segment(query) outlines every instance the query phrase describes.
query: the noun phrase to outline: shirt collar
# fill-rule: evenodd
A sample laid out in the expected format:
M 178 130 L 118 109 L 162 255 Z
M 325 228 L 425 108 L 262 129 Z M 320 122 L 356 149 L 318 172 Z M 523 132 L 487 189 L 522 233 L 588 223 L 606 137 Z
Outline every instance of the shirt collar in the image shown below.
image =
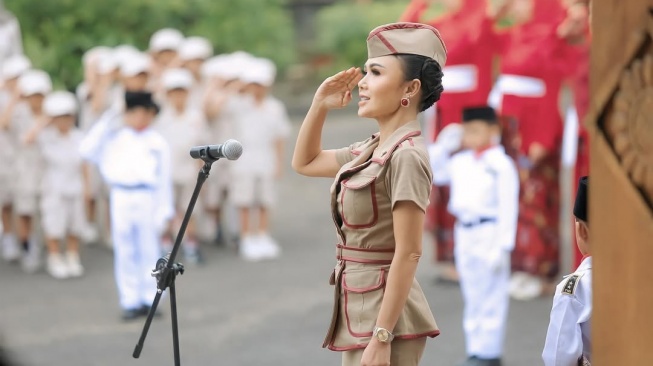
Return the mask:
M 592 257 L 590 256 L 585 256 L 580 265 L 578 266 L 577 271 L 582 271 L 587 270 L 592 268 Z
M 403 142 L 417 136 L 421 135 L 421 129 L 419 123 L 416 121 L 411 121 L 401 126 L 386 139 L 383 143 L 379 145 L 374 153 L 372 160 L 382 165 L 384 165 L 388 158 L 392 155 L 392 151 Z

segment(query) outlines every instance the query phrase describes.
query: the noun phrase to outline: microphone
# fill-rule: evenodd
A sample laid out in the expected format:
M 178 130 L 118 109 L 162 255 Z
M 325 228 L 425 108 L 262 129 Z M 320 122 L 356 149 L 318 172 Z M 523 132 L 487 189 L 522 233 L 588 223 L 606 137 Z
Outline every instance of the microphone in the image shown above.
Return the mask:
M 241 155 L 243 151 L 242 144 L 236 140 L 230 139 L 221 144 L 191 147 L 190 156 L 195 159 L 212 160 L 217 160 L 223 158 L 230 160 L 237 160 Z

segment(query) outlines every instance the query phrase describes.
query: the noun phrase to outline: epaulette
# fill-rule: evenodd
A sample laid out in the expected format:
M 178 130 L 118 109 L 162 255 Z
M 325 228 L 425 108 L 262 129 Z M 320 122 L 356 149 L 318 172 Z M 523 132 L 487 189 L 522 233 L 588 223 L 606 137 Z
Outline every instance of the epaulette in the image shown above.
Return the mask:
M 412 137 L 405 140 L 398 144 L 397 149 L 401 148 L 405 146 L 405 143 L 409 144 L 411 146 L 415 146 L 415 145 L 413 141 Z
M 562 289 L 562 294 L 570 295 L 574 294 L 580 280 L 580 279 L 583 275 L 583 273 L 574 273 L 565 278 L 567 278 L 567 279 Z

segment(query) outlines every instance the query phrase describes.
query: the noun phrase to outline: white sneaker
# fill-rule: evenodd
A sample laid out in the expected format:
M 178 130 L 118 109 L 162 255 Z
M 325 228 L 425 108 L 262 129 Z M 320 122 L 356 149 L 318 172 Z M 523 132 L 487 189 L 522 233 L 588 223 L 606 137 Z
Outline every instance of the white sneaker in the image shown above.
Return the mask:
M 256 237 L 252 236 L 243 236 L 241 240 L 239 247 L 239 253 L 242 258 L 247 261 L 257 262 L 265 258 L 264 248 L 261 246 L 260 242 Z
M 523 301 L 527 301 L 532 300 L 540 296 L 542 293 L 543 288 L 541 279 L 535 276 L 525 274 L 525 275 L 521 282 L 521 287 L 515 288 L 511 294 L 514 299 Z
M 0 243 L 2 246 L 2 255 L 4 260 L 8 262 L 13 262 L 19 260 L 21 256 L 21 249 L 17 242 L 16 237 L 12 234 L 4 234 Z
M 99 233 L 96 227 L 90 224 L 86 225 L 86 226 L 81 234 L 81 239 L 84 244 L 91 245 L 97 243 L 99 239 Z
M 66 279 L 69 275 L 68 270 L 68 266 L 62 255 L 59 253 L 50 253 L 47 258 L 47 268 L 46 266 L 47 271 L 53 278 L 58 279 Z
M 509 283 L 509 292 L 512 297 L 516 297 L 514 295 L 519 293 L 521 288 L 524 286 L 526 280 L 527 274 L 523 272 L 515 272 L 511 275 Z
M 281 253 L 281 249 L 274 239 L 267 234 L 262 234 L 258 236 L 257 235 L 256 239 L 263 257 L 267 259 L 274 259 L 279 257 Z
M 40 257 L 41 253 L 40 249 L 38 245 L 34 240 L 30 240 L 29 245 L 28 252 L 24 253 L 21 261 L 21 266 L 24 272 L 32 274 L 36 272 L 40 269 L 41 265 L 41 259 Z
M 82 265 L 80 260 L 79 253 L 71 251 L 66 252 L 66 261 L 68 276 L 73 277 L 80 277 L 84 274 L 84 269 Z

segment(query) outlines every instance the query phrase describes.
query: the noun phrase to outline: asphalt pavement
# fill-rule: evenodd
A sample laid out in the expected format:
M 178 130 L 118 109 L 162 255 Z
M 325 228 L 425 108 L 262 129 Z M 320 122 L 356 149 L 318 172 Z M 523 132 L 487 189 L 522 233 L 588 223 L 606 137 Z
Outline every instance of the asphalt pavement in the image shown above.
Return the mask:
M 303 178 L 291 170 L 289 162 L 294 139 L 288 143 L 287 169 L 279 187 L 279 203 L 273 214 L 273 234 L 284 250 L 279 260 L 250 264 L 241 260 L 231 247 L 204 246 L 205 265 L 190 267 L 177 280 L 182 365 L 274 366 L 289 365 L 331 366 L 340 364 L 339 354 L 321 348 L 332 306 L 332 287 L 327 284 L 334 262 L 335 233 L 329 213 L 329 180 Z M 163 316 L 153 322 L 140 359 L 133 359 L 131 355 L 143 325 L 143 320 L 127 323 L 121 322 L 113 273 L 112 251 L 100 246 L 83 247 L 82 258 L 86 271 L 84 278 L 62 281 L 53 280 L 44 271 L 31 275 L 24 274 L 17 265 L 0 263 L 0 335 L 2 342 L 24 366 L 173 365 L 172 344 L 168 299 L 164 298 Z M 422 365 L 454 365 L 465 357 L 461 320 L 463 304 L 458 286 L 434 284 L 435 272 L 432 261 L 432 245 L 427 235 L 418 275 L 442 333 L 439 337 L 428 341 Z M 543 298 L 532 301 L 511 303 L 506 343 L 505 366 L 539 365 L 552 299 Z M 368 137 L 377 128 L 374 121 L 360 119 L 346 112 L 329 119 L 325 131 L 324 148 L 340 147 Z M 299 123 L 294 123 L 296 133 Z

